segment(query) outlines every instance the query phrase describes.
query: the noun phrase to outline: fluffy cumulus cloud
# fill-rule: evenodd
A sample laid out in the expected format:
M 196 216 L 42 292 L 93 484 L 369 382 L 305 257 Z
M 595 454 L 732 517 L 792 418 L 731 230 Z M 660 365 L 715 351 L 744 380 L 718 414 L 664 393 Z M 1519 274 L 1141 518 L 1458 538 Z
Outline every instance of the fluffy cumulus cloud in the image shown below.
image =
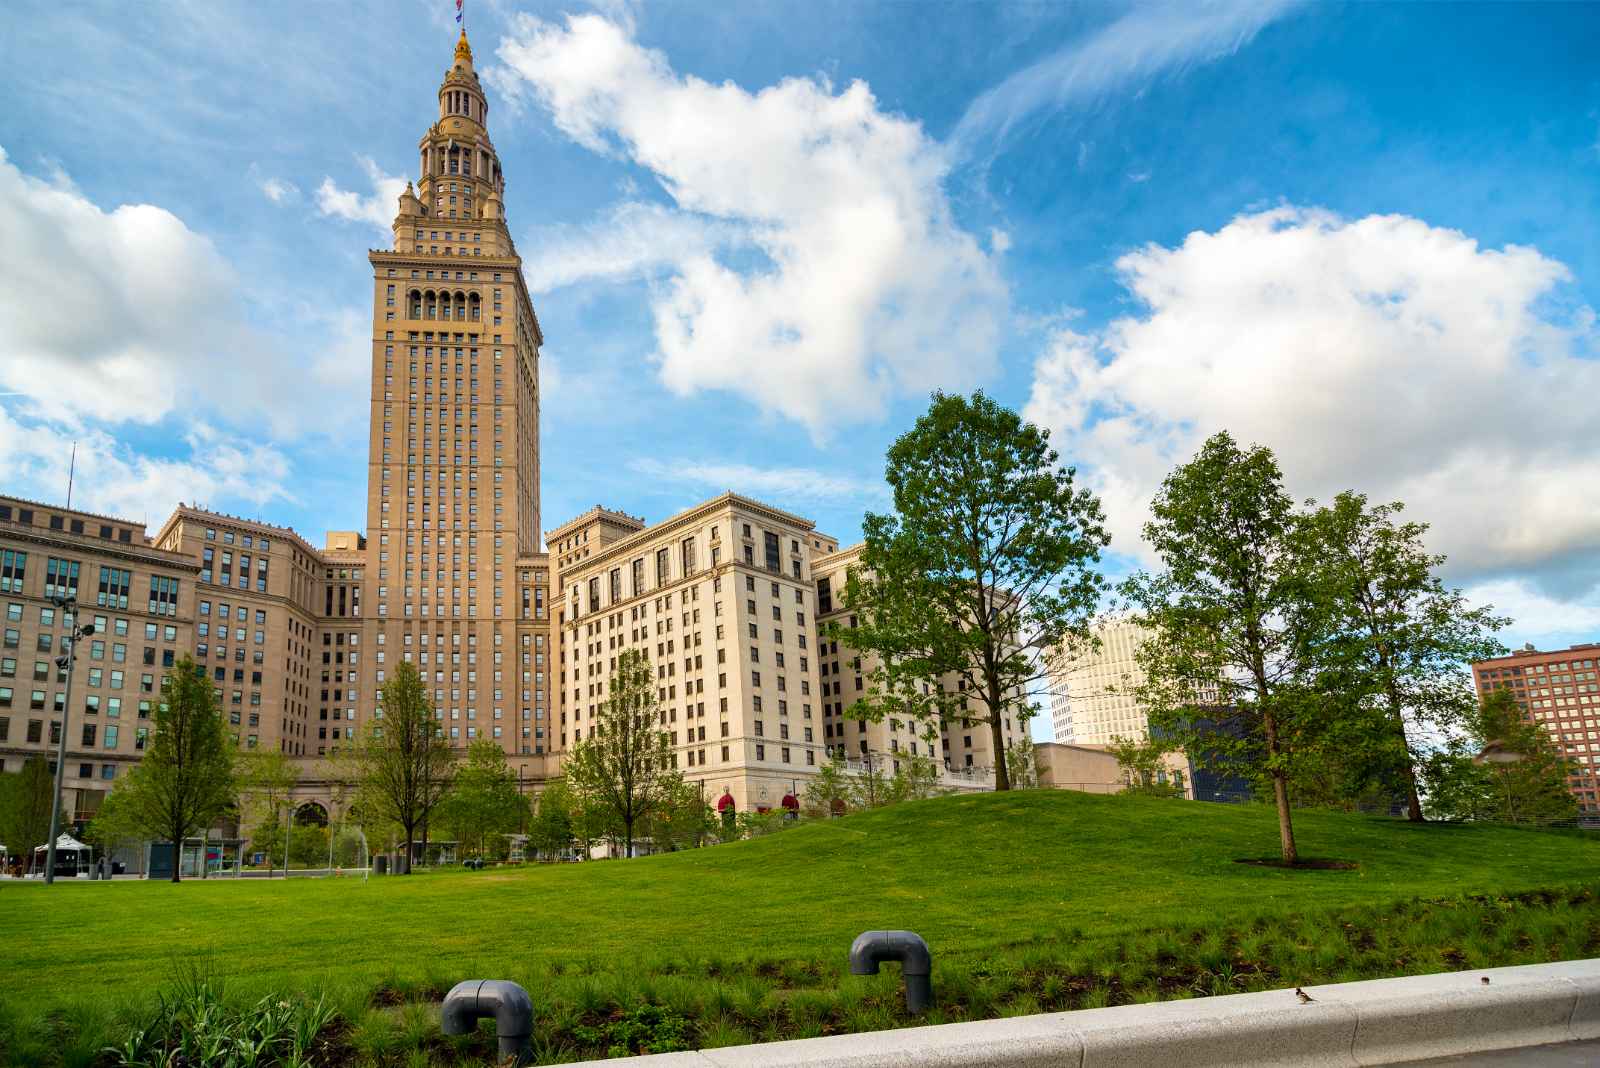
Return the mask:
M 159 457 L 138 453 L 104 430 L 37 421 L 22 422 L 0 407 L 0 469 L 6 472 L 7 491 L 46 501 L 64 501 L 72 450 L 76 446 L 73 506 L 158 526 L 179 502 L 232 506 L 294 500 L 286 488 L 291 468 L 288 460 L 277 448 L 231 436 L 203 423 L 193 424 L 184 436 L 179 454 Z
M 192 230 L 170 211 L 148 204 L 124 204 L 107 211 L 90 201 L 62 174 L 46 180 L 23 173 L 0 151 L 0 316 L 5 326 L 4 359 L 0 361 L 0 390 L 26 396 L 30 407 L 50 418 L 89 418 L 111 423 L 153 423 L 204 400 L 225 400 L 237 411 L 286 426 L 293 409 L 268 403 L 284 394 L 272 347 L 248 325 L 236 273 L 207 237 Z
M 527 272 L 542 287 L 588 278 L 650 277 L 659 371 L 666 386 L 682 394 L 705 389 L 732 390 L 821 434 L 828 425 L 872 418 L 895 393 L 938 385 L 962 388 L 988 372 L 1009 299 L 992 254 L 953 221 L 944 189 L 945 155 L 914 121 L 882 112 L 867 85 L 856 81 L 841 91 L 820 80 L 795 78 L 752 92 L 731 83 L 714 84 L 674 72 L 662 55 L 636 44 L 626 23 L 590 13 L 553 23 L 523 16 L 499 50 L 502 85 L 517 79 L 567 136 L 590 149 L 622 158 L 652 173 L 671 205 L 626 204 L 580 232 L 537 243 Z
M 357 161 L 368 180 L 372 191 L 368 194 L 341 189 L 332 177 L 326 177 L 315 192 L 315 201 L 318 209 L 323 215 L 371 225 L 387 236 L 392 235 L 392 227 L 398 211 L 398 199 L 403 194 L 407 179 L 402 176 L 387 175 L 371 157 L 358 156 Z
M 1027 416 L 1058 431 L 1061 450 L 1083 464 L 1104 494 L 1119 549 L 1142 554 L 1139 530 L 1160 479 L 1218 428 L 1275 449 L 1293 494 L 1326 498 L 1345 487 L 1408 504 L 1408 515 L 1432 523 L 1432 544 L 1450 555 L 1453 579 L 1486 584 L 1517 574 L 1540 587 L 1515 586 L 1525 607 L 1582 598 L 1600 577 L 1600 510 L 1591 491 L 1600 436 L 1594 405 L 1600 389 L 1594 313 L 1572 300 L 1568 269 L 1531 248 L 1487 249 L 1464 234 L 1399 215 L 1346 220 L 1324 212 L 1288 207 L 1240 216 L 1215 233 L 1193 232 L 1176 249 L 1149 245 L 1118 260 L 1121 279 L 1142 309 L 1091 335 L 1062 329 L 1037 364 Z

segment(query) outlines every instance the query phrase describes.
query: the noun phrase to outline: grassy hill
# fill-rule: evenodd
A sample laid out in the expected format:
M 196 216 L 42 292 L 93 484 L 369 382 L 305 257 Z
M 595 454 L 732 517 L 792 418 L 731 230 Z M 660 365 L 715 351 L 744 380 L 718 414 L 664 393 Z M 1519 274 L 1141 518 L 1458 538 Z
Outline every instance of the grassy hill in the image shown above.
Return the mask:
M 571 1031 L 639 998 L 669 1004 L 690 1023 L 692 1045 L 894 1024 L 896 977 L 843 977 L 847 945 L 864 928 L 910 928 L 928 939 L 943 996 L 937 1018 L 956 1018 L 1297 982 L 1586 955 L 1600 951 L 1600 839 L 1578 833 L 1408 824 L 1329 813 L 1301 813 L 1296 823 L 1303 855 L 1354 861 L 1355 871 L 1287 871 L 1235 863 L 1276 854 L 1276 825 L 1270 810 L 1050 791 L 935 799 L 799 827 L 758 840 L 633 861 L 333 880 L 0 884 L 0 917 L 10 974 L 27 980 L 0 984 L 0 997 L 18 1028 L 45 1008 L 99 998 L 98 1014 L 136 1012 L 158 985 L 198 959 L 237 996 L 325 988 L 358 1016 L 367 1003 L 428 996 L 467 976 L 520 978 Z M 1476 906 L 1463 896 L 1507 897 L 1542 888 L 1561 894 Z M 566 1032 L 550 1032 L 551 1049 L 584 1047 Z

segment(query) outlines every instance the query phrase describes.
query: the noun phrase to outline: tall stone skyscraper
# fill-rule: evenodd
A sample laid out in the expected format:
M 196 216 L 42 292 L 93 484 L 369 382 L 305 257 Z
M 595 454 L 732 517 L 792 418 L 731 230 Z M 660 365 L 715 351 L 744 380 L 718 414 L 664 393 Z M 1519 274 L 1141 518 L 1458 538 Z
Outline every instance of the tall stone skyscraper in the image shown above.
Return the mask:
M 480 737 L 497 738 L 511 754 L 541 752 L 530 726 L 533 694 L 524 682 L 518 622 L 539 549 L 538 361 L 542 335 L 503 213 L 505 177 L 487 130 L 487 103 L 464 31 L 438 93 L 438 116 L 420 139 L 419 180 L 400 197 L 391 250 L 373 250 L 374 320 L 363 623 L 372 637 L 361 675 L 363 712 L 370 708 L 387 666 L 409 658 L 430 687 L 445 735 L 459 748 Z

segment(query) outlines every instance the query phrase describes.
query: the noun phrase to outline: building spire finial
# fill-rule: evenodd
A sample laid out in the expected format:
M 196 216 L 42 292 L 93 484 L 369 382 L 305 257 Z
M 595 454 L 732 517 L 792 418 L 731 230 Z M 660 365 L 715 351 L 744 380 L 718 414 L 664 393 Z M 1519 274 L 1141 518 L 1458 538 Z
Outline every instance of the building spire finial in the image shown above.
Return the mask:
M 463 27 L 455 48 L 454 57 L 457 62 L 464 61 L 470 65 L 472 61 L 472 53 L 465 29 Z

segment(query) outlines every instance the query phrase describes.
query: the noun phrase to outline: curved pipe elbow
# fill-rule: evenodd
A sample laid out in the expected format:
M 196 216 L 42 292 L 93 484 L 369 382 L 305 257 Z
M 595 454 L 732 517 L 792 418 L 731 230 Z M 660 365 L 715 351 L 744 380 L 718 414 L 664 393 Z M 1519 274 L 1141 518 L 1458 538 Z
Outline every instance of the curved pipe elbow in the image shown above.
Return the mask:
M 902 974 L 909 976 L 931 976 L 931 954 L 926 943 L 919 935 L 909 931 L 867 931 L 859 935 L 853 942 L 850 952 L 850 969 L 853 975 L 878 974 L 880 963 L 894 961 L 901 963 Z
M 441 1028 L 446 1035 L 465 1035 L 475 1030 L 478 1019 L 494 1018 L 501 1056 L 514 1055 L 524 1064 L 529 1051 L 533 1020 L 532 1002 L 526 990 L 516 983 L 502 980 L 467 980 L 457 984 L 446 994 L 441 1010 Z

